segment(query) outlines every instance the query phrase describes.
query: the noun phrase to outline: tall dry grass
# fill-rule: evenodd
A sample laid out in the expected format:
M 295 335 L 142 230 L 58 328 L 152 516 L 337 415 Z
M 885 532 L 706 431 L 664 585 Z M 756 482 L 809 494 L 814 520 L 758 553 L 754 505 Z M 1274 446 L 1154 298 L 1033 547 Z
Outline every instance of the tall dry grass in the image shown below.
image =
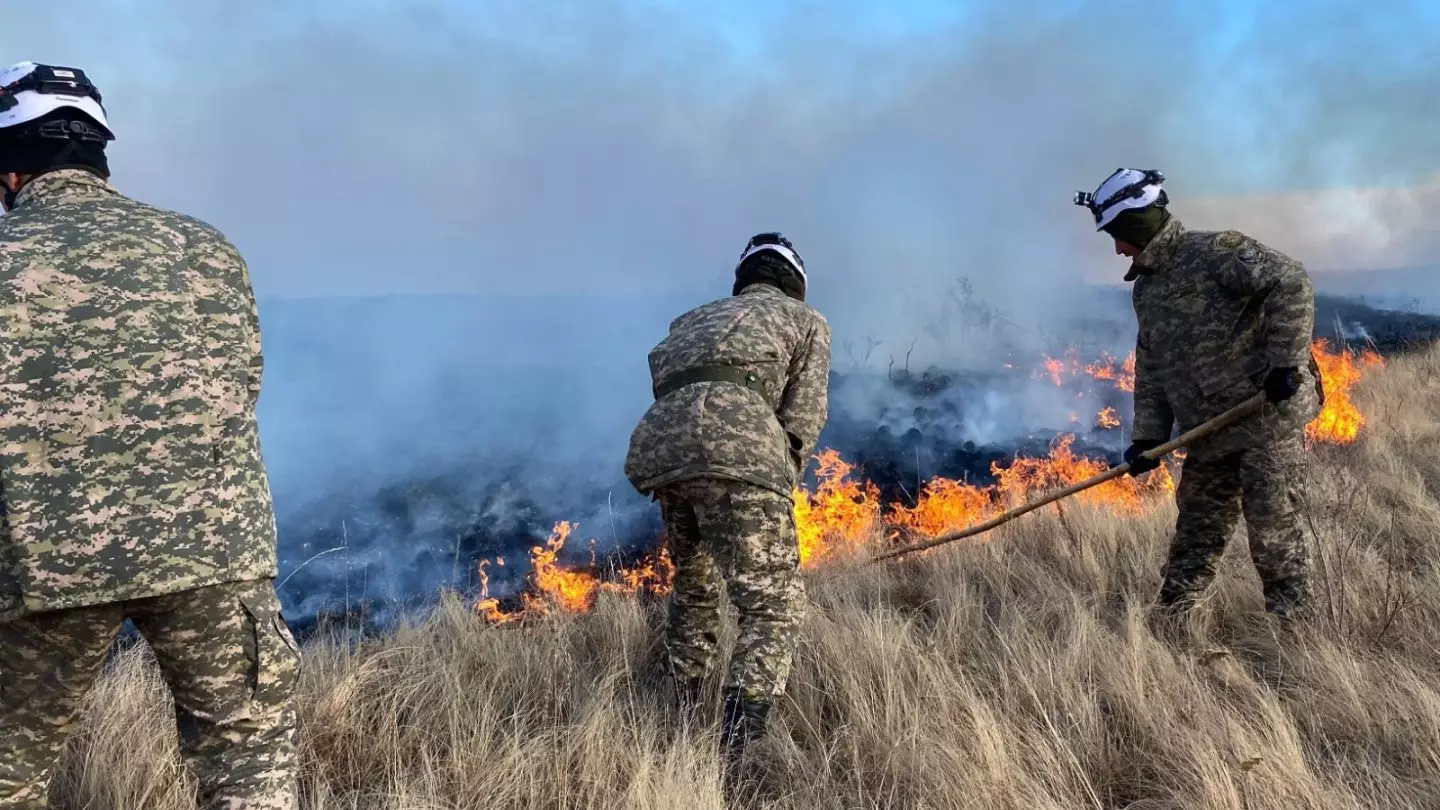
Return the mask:
M 1186 633 L 1162 643 L 1146 629 L 1145 610 L 1155 590 L 1174 506 L 1128 521 L 1077 506 L 1041 511 L 968 546 L 885 567 L 834 566 L 808 577 L 813 598 L 791 687 L 767 741 L 756 805 L 781 808 L 1335 808 L 1440 807 L 1440 545 L 1440 349 L 1402 358 L 1363 385 L 1357 397 L 1371 421 L 1358 445 L 1317 451 L 1308 520 L 1319 541 L 1317 614 L 1295 637 L 1276 634 L 1264 615 L 1257 581 L 1237 535 L 1211 599 Z M 659 610 L 622 598 L 604 598 L 593 615 L 518 628 L 486 629 L 453 602 L 425 621 L 353 648 L 333 641 L 310 645 L 302 692 L 305 807 L 316 808 L 721 808 L 712 730 L 675 728 L 655 662 Z M 54 790 L 63 807 L 114 810 L 187 808 L 163 691 L 142 649 L 123 655 L 95 694 Z

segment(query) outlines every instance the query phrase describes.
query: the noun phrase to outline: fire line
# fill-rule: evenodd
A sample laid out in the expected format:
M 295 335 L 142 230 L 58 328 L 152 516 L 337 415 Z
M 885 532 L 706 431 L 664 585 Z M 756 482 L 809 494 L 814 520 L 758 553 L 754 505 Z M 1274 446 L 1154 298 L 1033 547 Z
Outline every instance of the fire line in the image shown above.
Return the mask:
M 862 552 L 895 532 L 935 536 L 993 518 L 1038 494 L 1078 483 L 1109 469 L 1107 460 L 1076 455 L 1072 450 L 1074 435 L 1057 436 L 1045 458 L 1016 457 L 1008 465 L 992 464 L 994 483 L 983 486 L 937 477 L 925 484 L 913 506 L 882 504 L 878 486 L 856 478 L 854 467 L 829 448 L 819 453 L 815 490 L 796 489 L 793 494 L 797 537 L 802 569 Z M 611 580 L 562 564 L 558 559 L 577 526 L 563 521 L 555 525 L 545 543 L 530 550 L 532 572 L 514 610 L 502 610 L 499 600 L 488 596 L 488 560 L 480 563 L 481 596 L 474 610 L 487 621 L 500 624 L 541 616 L 585 613 L 592 609 L 600 593 L 664 595 L 669 592 L 675 568 L 662 541 L 657 552 L 631 567 L 619 567 Z M 1350 397 L 1351 389 L 1369 371 L 1383 366 L 1383 359 L 1373 351 L 1331 350 L 1327 341 L 1318 339 L 1312 345 L 1324 381 L 1325 403 L 1321 412 L 1304 430 L 1309 444 L 1345 445 L 1355 442 L 1366 421 Z M 1174 494 L 1176 480 L 1170 465 L 1163 465 L 1143 478 L 1119 477 L 1073 496 L 1079 501 L 1122 515 L 1138 515 Z M 1045 358 L 1033 376 L 1061 385 L 1087 378 L 1125 392 L 1134 392 L 1134 354 L 1121 361 L 1109 355 L 1084 365 L 1073 350 L 1061 358 Z M 1096 416 L 1096 428 L 1113 429 L 1121 425 L 1116 409 L 1107 406 Z

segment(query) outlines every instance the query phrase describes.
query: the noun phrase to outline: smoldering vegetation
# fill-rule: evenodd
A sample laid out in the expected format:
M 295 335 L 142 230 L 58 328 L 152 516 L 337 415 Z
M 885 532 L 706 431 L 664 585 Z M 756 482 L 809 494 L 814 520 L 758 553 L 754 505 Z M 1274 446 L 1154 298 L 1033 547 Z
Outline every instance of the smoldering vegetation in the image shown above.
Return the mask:
M 281 593 L 296 630 L 309 635 L 320 621 L 345 621 L 377 632 L 407 612 L 433 607 L 442 588 L 475 593 L 482 560 L 508 562 L 488 569 L 490 594 L 504 599 L 524 587 L 529 549 L 543 541 L 558 521 L 571 521 L 596 544 L 567 547 L 565 562 L 603 572 L 654 551 L 660 532 L 658 511 L 626 483 L 620 470 L 629 428 L 650 400 L 644 363 L 617 361 L 576 337 L 576 350 L 564 358 L 546 358 L 521 340 L 514 350 L 436 377 L 406 359 L 427 349 L 443 353 L 527 328 L 522 324 L 548 316 L 555 329 L 578 333 L 600 313 L 580 301 L 508 303 L 508 321 L 489 317 L 501 309 L 470 298 L 284 302 L 270 307 L 271 381 L 281 403 L 306 402 L 310 416 L 279 408 L 266 412 L 281 527 Z M 872 340 L 840 340 L 832 352 L 831 417 L 819 444 L 837 451 L 891 503 L 910 505 L 932 477 L 987 483 L 992 464 L 1020 456 L 1044 456 L 1056 435 L 1074 433 L 1076 453 L 1117 462 L 1127 440 L 1132 395 L 1109 384 L 1057 385 L 1042 372 L 1046 357 L 1114 358 L 1117 366 L 1134 344 L 1123 291 L 1101 290 L 1073 316 L 1038 324 L 1032 314 L 993 307 L 964 282 L 950 287 L 935 320 L 916 324 L 916 338 L 896 346 Z M 1393 352 L 1440 337 L 1440 317 L 1376 309 L 1325 295 L 1317 305 L 1316 334 L 1332 342 Z M 912 346 L 946 341 L 985 342 L 995 350 L 989 361 L 965 367 L 916 364 Z M 375 357 L 377 362 L 351 377 L 334 375 L 336 360 L 316 344 Z M 324 479 L 290 476 L 303 454 L 331 457 L 336 471 Z M 1113 408 L 1122 424 L 1102 429 L 1092 418 L 1103 407 Z M 648 347 L 637 333 L 634 354 L 641 359 Z M 346 409 L 350 401 L 371 402 L 369 409 Z

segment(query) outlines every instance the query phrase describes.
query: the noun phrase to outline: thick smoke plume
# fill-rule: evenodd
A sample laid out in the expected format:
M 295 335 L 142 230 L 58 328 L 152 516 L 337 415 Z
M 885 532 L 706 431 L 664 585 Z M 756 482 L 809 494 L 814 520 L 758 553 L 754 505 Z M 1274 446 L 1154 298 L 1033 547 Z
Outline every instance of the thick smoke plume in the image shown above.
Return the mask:
M 547 528 L 553 516 L 620 522 L 649 514 L 618 474 L 628 429 L 649 401 L 644 355 L 679 311 L 727 291 L 731 264 L 749 233 L 779 227 L 799 245 L 813 272 L 812 300 L 836 326 L 836 369 L 980 369 L 1085 340 L 1122 351 L 1131 335 L 1123 298 L 1082 289 L 1082 282 L 1115 283 L 1125 267 L 1068 198 L 1122 164 L 1165 169 L 1177 213 L 1207 227 L 1239 227 L 1322 270 L 1423 263 L 1436 255 L 1435 141 L 1440 140 L 1440 15 L 1426 2 L 1392 2 L 1383 14 L 1322 4 L 1257 8 L 1131 2 L 924 4 L 905 12 L 805 0 L 780 7 L 756 2 L 714 13 L 671 2 L 308 3 L 16 1 L 5 4 L 0 53 L 85 67 L 102 87 L 119 139 L 112 149 L 117 185 L 139 198 L 202 216 L 227 232 L 248 256 L 261 302 L 269 369 L 261 422 L 280 509 L 289 527 L 351 513 L 379 493 L 404 504 L 369 522 L 394 578 L 456 541 L 448 517 L 432 532 L 414 500 L 440 480 L 489 534 L 471 550 Z M 1014 409 L 983 398 L 960 417 L 959 436 L 991 440 L 1032 427 L 1004 422 Z M 1292 214 L 1325 187 L 1369 189 L 1314 208 L 1313 219 Z M 858 385 L 837 401 L 840 419 L 884 398 Z M 316 536 L 291 529 L 286 571 L 317 550 Z M 1280 193 L 1295 205 L 1255 205 L 1253 195 Z

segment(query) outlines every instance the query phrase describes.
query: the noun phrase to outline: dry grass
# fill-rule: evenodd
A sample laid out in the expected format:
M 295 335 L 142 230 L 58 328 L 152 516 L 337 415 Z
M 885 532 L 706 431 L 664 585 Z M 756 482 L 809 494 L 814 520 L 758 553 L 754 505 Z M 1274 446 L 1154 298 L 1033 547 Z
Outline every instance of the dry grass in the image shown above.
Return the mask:
M 1318 617 L 1295 638 L 1277 637 L 1265 619 L 1257 583 L 1237 537 L 1213 598 L 1184 639 L 1161 643 L 1146 629 L 1145 609 L 1155 589 L 1173 506 L 1134 521 L 1067 506 L 1063 523 L 1051 508 L 990 535 L 987 543 L 933 552 L 924 559 L 883 568 L 836 567 L 810 576 L 813 600 L 792 685 L 771 735 L 759 806 L 786 808 L 1325 808 L 1440 807 L 1440 614 L 1437 609 L 1440 514 L 1440 350 L 1395 361 L 1359 393 L 1371 421 L 1360 444 L 1321 451 L 1309 498 L 1321 552 Z M 716 759 L 708 734 L 673 728 L 654 662 L 659 612 L 630 600 L 608 597 L 592 616 L 521 628 L 487 629 L 452 604 L 428 621 L 352 649 L 330 641 L 309 646 L 302 701 L 306 808 L 720 808 Z M 117 810 L 184 807 L 163 691 L 142 652 L 124 655 L 96 695 L 56 788 L 66 807 Z

